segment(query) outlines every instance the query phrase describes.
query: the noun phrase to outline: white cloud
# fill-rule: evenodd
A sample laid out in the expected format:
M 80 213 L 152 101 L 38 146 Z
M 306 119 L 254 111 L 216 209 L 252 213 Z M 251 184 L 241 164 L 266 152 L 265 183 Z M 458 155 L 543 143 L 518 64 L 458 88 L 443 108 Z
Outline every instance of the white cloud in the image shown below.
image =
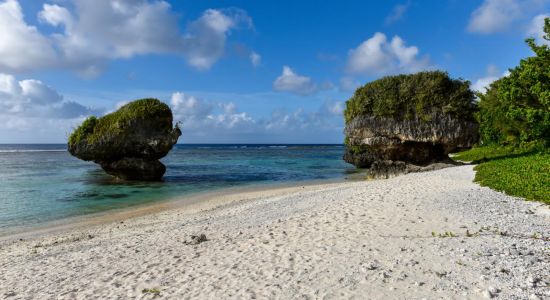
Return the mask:
M 289 112 L 284 109 L 276 109 L 267 117 L 254 117 L 238 108 L 234 103 L 229 101 L 215 102 L 204 100 L 181 92 L 173 93 L 170 101 L 175 121 L 181 121 L 183 134 L 182 142 L 229 142 L 233 143 L 246 142 L 274 142 L 278 139 L 288 142 L 300 142 L 294 138 L 310 138 L 304 142 L 322 141 L 329 131 L 331 136 L 340 136 L 343 129 L 342 113 L 344 106 L 343 102 L 337 101 L 325 101 L 317 111 L 307 112 L 302 109 Z
M 303 109 L 298 109 L 292 112 L 288 112 L 283 109 L 273 111 L 269 119 L 260 121 L 262 128 L 266 133 L 273 134 L 289 133 L 314 135 L 321 134 L 335 130 L 339 131 L 343 130 L 343 103 L 338 101 L 334 102 L 327 101 L 316 111 L 307 112 Z
M 180 121 L 184 122 L 190 119 L 203 119 L 207 117 L 214 109 L 214 105 L 211 104 L 198 99 L 198 98 L 192 96 L 188 96 L 181 92 L 177 92 L 172 95 L 171 100 L 171 104 L 174 114 L 180 118 Z
M 505 30 L 516 20 L 521 17 L 521 8 L 519 2 L 516 0 L 485 0 L 482 5 L 475 10 L 471 15 L 468 27 L 469 32 L 485 33 L 486 34 Z
M 39 14 L 39 20 L 53 26 L 58 26 L 62 25 L 66 27 L 69 32 L 72 28 L 73 22 L 73 18 L 70 12 L 65 8 L 57 5 L 44 4 L 43 9 Z
M 210 132 L 217 133 L 236 129 L 245 131 L 249 129 L 251 124 L 255 122 L 246 112 L 237 112 L 236 107 L 232 102 L 222 103 L 213 103 L 179 92 L 175 92 L 171 98 L 171 105 L 175 120 L 182 122 L 182 130 L 193 134 L 206 135 Z
M 37 68 L 42 68 L 50 66 L 52 60 L 55 60 L 56 54 L 50 40 L 41 34 L 36 27 L 30 26 L 25 23 L 21 7 L 17 1 L 13 0 L 8 0 L 0 3 L 0 71 L 12 72 L 13 71 L 25 71 Z
M 486 91 L 493 82 L 505 76 L 508 76 L 509 72 L 510 71 L 507 71 L 503 73 L 501 73 L 495 65 L 489 65 L 487 68 L 487 72 L 486 76 L 478 79 L 474 82 L 472 84 L 471 89 L 476 92 L 485 93 Z
M 183 41 L 183 47 L 184 55 L 187 59 L 188 63 L 197 68 L 203 70 L 209 69 L 223 54 L 225 46 L 226 37 L 229 31 L 244 22 L 248 27 L 252 26 L 252 21 L 243 10 L 229 10 L 223 11 L 212 9 L 207 9 L 199 19 L 191 23 L 188 32 Z
M 267 111 L 252 112 L 244 111 L 228 98 L 234 97 L 247 98 L 247 95 L 232 94 L 207 96 L 225 100 L 208 100 L 186 93 L 176 92 L 167 101 L 172 108 L 175 123 L 181 120 L 183 135 L 179 142 L 188 143 L 304 143 L 341 142 L 343 127 L 342 111 L 345 103 L 338 101 L 324 101 L 319 107 L 306 110 L 299 108 L 288 111 L 284 109 L 273 109 L 270 115 Z M 67 101 L 58 93 L 43 104 L 38 104 L 36 99 L 31 99 L 32 105 L 25 105 L 22 111 L 9 113 L 5 110 L 7 95 L 11 95 L 9 106 L 13 107 L 11 99 L 24 99 L 22 83 L 9 75 L 1 75 L 0 80 L 0 142 L 64 142 L 71 131 L 82 122 L 85 116 L 92 114 L 100 116 L 105 111 L 93 110 L 75 102 Z M 112 112 L 127 101 L 115 102 L 109 108 Z M 109 98 L 120 98 L 127 94 L 122 95 L 110 95 Z
M 472 33 L 488 34 L 505 31 L 515 27 L 520 28 L 525 28 L 527 20 L 542 9 L 544 9 L 545 5 L 550 2 L 547 0 L 484 0 L 484 2 L 475 10 L 471 14 L 467 29 Z
M 292 70 L 289 66 L 284 66 L 283 69 L 282 74 L 274 80 L 273 86 L 274 90 L 278 91 L 289 92 L 304 96 L 313 94 L 318 90 L 317 86 L 311 78 L 305 76 L 299 75 Z
M 543 43 L 549 45 L 550 45 L 550 41 L 544 39 L 543 37 L 545 34 L 543 28 L 544 30 L 544 22 L 545 18 L 550 18 L 550 14 L 541 14 L 534 17 L 531 22 L 530 27 L 528 31 L 528 34 L 536 39 L 538 43 Z
M 260 66 L 261 62 L 261 55 L 253 51 L 252 51 L 249 56 L 250 61 L 253 66 L 256 67 Z
M 398 4 L 394 6 L 391 13 L 387 16 L 385 21 L 386 25 L 396 22 L 403 18 L 410 5 L 410 2 L 408 2 L 404 4 Z
M 24 123 L 26 119 L 36 118 L 43 119 L 68 119 L 77 118 L 100 112 L 102 111 L 92 109 L 72 101 L 64 101 L 63 96 L 51 87 L 38 80 L 30 79 L 18 81 L 13 75 L 5 74 L 0 73 L 0 116 L 5 122 L 0 121 L 0 126 L 7 126 L 10 124 L 20 124 Z
M 248 27 L 252 27 L 252 21 L 244 11 L 236 9 L 220 10 L 208 9 L 197 20 L 190 22 L 185 31 L 179 29 L 179 19 L 167 1 L 131 0 L 98 0 L 94 1 L 82 0 L 72 0 L 72 5 L 44 4 L 38 15 L 39 22 L 53 27 L 53 33 L 47 36 L 25 22 L 21 7 L 16 0 L 8 0 L 0 5 L 0 71 L 18 72 L 48 68 L 62 68 L 75 70 L 84 76 L 93 77 L 102 72 L 109 60 L 130 58 L 138 55 L 161 54 L 169 54 L 180 55 L 193 67 L 200 70 L 207 70 L 223 56 L 227 37 L 230 31 L 244 24 Z
M 429 60 L 427 57 L 419 58 L 419 49 L 415 46 L 406 46 L 404 41 L 398 36 L 394 36 L 389 43 L 385 34 L 377 32 L 369 39 L 360 44 L 357 48 L 350 50 L 348 54 L 347 69 L 349 73 L 360 74 L 369 74 L 380 75 L 398 73 L 409 73 L 419 71 L 430 68 Z

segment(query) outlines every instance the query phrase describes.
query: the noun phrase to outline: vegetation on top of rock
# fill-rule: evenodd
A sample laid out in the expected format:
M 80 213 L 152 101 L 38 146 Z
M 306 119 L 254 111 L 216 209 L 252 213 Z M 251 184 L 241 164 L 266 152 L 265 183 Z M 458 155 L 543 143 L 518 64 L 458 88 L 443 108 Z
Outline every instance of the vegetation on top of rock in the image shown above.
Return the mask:
M 539 140 L 549 142 L 550 138 L 550 47 L 546 45 L 536 45 L 534 39 L 530 38 L 525 40 L 536 56 L 522 59 L 517 67 L 509 70 L 510 74 L 494 82 L 485 94 L 480 94 L 478 119 L 480 124 L 480 133 L 482 144 L 516 145 L 522 143 Z M 546 34 L 545 39 L 550 41 L 550 18 L 546 18 L 544 29 Z
M 446 72 L 438 71 L 428 71 L 407 75 L 387 76 L 369 83 L 357 89 L 354 94 L 346 103 L 346 108 L 344 114 L 346 123 L 361 115 L 369 115 L 377 117 L 388 117 L 398 119 L 413 119 L 417 117 L 424 121 L 429 121 L 434 113 L 450 114 L 460 119 L 473 120 L 473 115 L 476 110 L 475 95 L 470 89 L 470 82 L 459 79 L 451 79 Z
M 92 116 L 86 119 L 69 137 L 69 145 L 74 145 L 85 140 L 89 143 L 97 142 L 102 137 L 109 135 L 115 135 L 123 131 L 137 121 L 152 118 L 170 118 L 169 122 L 159 123 L 168 126 L 165 130 L 170 131 L 172 122 L 172 114 L 168 105 L 157 99 L 148 98 L 134 101 L 123 106 L 116 111 L 99 118 Z
M 156 99 L 141 99 L 129 103 L 121 107 L 116 111 L 99 118 L 93 117 L 87 119 L 69 136 L 68 149 L 70 154 L 80 159 L 97 163 L 109 174 L 124 180 L 140 180 L 155 181 L 160 180 L 167 169 L 159 160 L 167 154 L 177 142 L 182 133 L 177 123 L 173 128 L 173 117 L 169 106 Z

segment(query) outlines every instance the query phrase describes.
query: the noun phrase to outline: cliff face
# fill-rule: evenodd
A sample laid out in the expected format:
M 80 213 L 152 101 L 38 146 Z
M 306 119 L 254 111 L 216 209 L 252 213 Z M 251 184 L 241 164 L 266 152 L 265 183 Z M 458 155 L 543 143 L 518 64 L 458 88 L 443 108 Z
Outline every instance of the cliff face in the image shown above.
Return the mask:
M 371 168 L 371 172 L 396 173 L 400 170 L 417 170 L 411 165 L 423 166 L 436 162 L 448 160 L 448 154 L 454 151 L 472 147 L 478 140 L 478 127 L 474 117 L 476 109 L 473 92 L 469 88 L 469 82 L 449 78 L 445 72 L 433 71 L 407 75 L 389 76 L 369 83 L 357 89 L 353 96 L 346 102 L 345 119 L 346 149 L 343 160 L 362 168 Z M 388 172 L 383 171 L 386 165 Z
M 376 161 L 382 160 L 401 161 L 422 165 L 446 159 L 449 153 L 459 150 L 472 147 L 478 140 L 477 125 L 474 121 L 459 120 L 451 116 L 440 113 L 430 115 L 429 121 L 425 121 L 418 118 L 407 120 L 400 120 L 392 118 L 379 118 L 372 116 L 358 116 L 346 125 L 345 129 L 346 141 L 346 152 L 344 156 L 344 160 L 359 167 L 368 168 Z
M 69 139 L 68 150 L 74 156 L 86 161 L 93 161 L 98 164 L 109 174 L 125 180 L 146 180 L 151 181 L 160 180 L 164 174 L 166 169 L 159 159 L 167 155 L 181 134 L 180 128 L 172 126 L 173 119 L 171 110 L 167 105 L 155 99 L 142 99 L 127 104 L 115 112 L 100 118 L 91 117 L 75 130 Z

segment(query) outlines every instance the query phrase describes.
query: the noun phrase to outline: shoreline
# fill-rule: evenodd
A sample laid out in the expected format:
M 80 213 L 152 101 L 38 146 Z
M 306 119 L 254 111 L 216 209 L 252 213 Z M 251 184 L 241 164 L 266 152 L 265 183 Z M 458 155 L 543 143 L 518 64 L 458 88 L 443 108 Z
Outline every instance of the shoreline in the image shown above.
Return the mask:
M 505 195 L 472 182 L 475 173 L 471 164 L 422 173 L 413 173 L 384 180 L 350 181 L 227 193 L 196 204 L 131 218 L 121 222 L 106 223 L 37 236 L 31 239 L 0 244 L 0 285 L 6 288 L 0 292 L 0 297 L 20 299 L 131 298 L 263 299 L 267 298 L 294 299 L 363 299 L 365 294 L 374 299 L 433 298 L 454 299 L 500 298 L 505 299 L 545 299 L 550 297 L 550 235 L 550 208 L 543 204 Z
M 284 193 L 288 190 L 294 190 L 302 187 L 321 186 L 355 181 L 358 179 L 345 177 L 338 179 L 327 179 L 309 180 L 297 182 L 281 182 L 254 184 L 246 184 L 242 186 L 227 187 L 208 191 L 203 191 L 181 196 L 177 196 L 142 204 L 96 213 L 73 216 L 30 226 L 0 233 L 0 245 L 22 239 L 26 240 L 83 229 L 90 227 L 109 224 L 160 213 L 176 209 L 188 209 L 190 213 L 218 208 L 218 206 L 229 205 L 233 202 L 243 201 L 235 198 L 242 197 L 246 200 L 259 193 Z M 230 199 L 223 199 L 225 197 Z

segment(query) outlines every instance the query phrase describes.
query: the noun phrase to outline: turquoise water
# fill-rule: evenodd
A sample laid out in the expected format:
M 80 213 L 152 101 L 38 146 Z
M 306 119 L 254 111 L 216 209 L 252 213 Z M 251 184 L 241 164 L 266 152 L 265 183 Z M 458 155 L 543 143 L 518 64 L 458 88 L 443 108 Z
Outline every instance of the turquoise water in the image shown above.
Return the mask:
M 80 161 L 67 153 L 65 145 L 0 145 L 0 234 L 17 230 L 35 227 L 66 218 L 118 209 L 148 203 L 167 201 L 178 196 L 223 188 L 259 184 L 284 183 L 301 181 L 344 178 L 354 168 L 342 161 L 343 145 L 176 145 L 169 155 L 162 160 L 168 168 L 163 182 L 151 183 L 140 182 L 132 183 L 123 183 L 115 181 L 107 175 L 94 163 Z

